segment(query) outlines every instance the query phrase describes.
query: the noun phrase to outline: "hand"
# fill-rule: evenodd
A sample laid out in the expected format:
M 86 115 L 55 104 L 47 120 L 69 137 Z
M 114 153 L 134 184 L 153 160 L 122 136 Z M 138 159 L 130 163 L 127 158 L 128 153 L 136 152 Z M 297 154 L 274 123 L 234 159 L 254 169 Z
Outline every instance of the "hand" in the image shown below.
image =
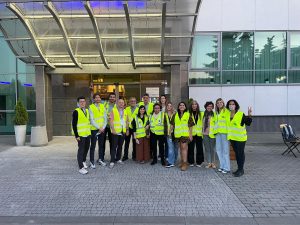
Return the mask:
M 115 130 L 112 130 L 111 133 L 115 135 L 117 134 Z
M 248 108 L 248 116 L 252 116 L 252 107 L 250 105 Z
M 189 138 L 189 140 L 192 141 L 193 139 L 193 137 L 190 133 Z
M 147 138 L 150 138 L 150 135 L 146 135 Z
M 80 137 L 77 137 L 76 140 L 79 141 L 80 141 Z
M 100 128 L 99 131 L 100 134 L 104 132 L 104 129 L 102 128 Z
M 148 124 L 145 128 L 147 131 L 149 129 L 149 125 Z
M 126 136 L 129 136 L 130 132 L 129 134 L 129 130 L 126 130 Z
M 136 139 L 136 144 L 140 144 L 140 143 L 138 139 Z

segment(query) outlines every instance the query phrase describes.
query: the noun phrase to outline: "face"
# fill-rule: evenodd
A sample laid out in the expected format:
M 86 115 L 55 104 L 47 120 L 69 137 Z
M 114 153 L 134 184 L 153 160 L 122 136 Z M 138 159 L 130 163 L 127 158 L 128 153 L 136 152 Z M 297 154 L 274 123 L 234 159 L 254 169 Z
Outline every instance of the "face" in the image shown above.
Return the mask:
M 229 109 L 230 111 L 234 111 L 236 108 L 236 106 L 234 102 L 232 101 L 230 101 L 229 104 Z
M 186 108 L 185 105 L 186 104 L 180 103 L 179 108 L 179 109 L 182 113 Z
M 220 100 L 218 101 L 217 102 L 217 106 L 219 109 L 224 107 L 224 102 Z
M 120 108 L 124 108 L 124 106 L 125 104 L 123 99 L 119 99 L 118 104 L 119 109 Z
M 85 108 L 86 104 L 86 100 L 84 99 L 80 99 L 78 103 L 79 103 L 80 108 Z
M 144 115 L 145 111 L 145 108 L 141 108 L 139 111 L 141 115 Z
M 161 98 L 160 99 L 162 104 L 165 104 L 166 102 L 166 97 L 165 96 L 161 96 Z
M 134 107 L 135 105 L 136 107 L 136 99 L 135 98 L 131 98 L 129 102 L 130 106 Z
M 149 102 L 149 96 L 143 96 L 143 100 L 145 104 L 148 104 Z
M 192 104 L 192 110 L 195 111 L 197 110 L 197 104 L 198 103 L 194 102 Z
M 109 98 L 109 102 L 111 103 L 115 103 L 116 101 L 116 96 L 114 95 L 110 95 Z
M 160 106 L 156 105 L 154 108 L 154 113 L 157 114 L 160 112 Z
M 97 104 L 101 102 L 101 99 L 99 95 L 96 95 L 94 99 L 94 102 L 97 103 Z
M 207 106 L 206 109 L 209 113 L 210 112 L 213 110 L 213 105 L 211 104 Z
M 172 104 L 168 104 L 167 107 L 167 111 L 172 111 L 173 109 L 173 108 Z

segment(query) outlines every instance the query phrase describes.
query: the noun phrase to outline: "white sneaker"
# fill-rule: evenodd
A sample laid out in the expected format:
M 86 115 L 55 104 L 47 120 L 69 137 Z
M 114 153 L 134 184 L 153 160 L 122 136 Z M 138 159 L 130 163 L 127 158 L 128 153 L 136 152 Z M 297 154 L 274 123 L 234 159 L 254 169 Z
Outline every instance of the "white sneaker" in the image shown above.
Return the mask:
M 216 171 L 220 172 L 223 172 L 223 169 L 220 168 Z
M 85 168 L 81 168 L 79 171 L 80 174 L 84 175 L 88 173 L 88 172 Z
M 229 173 L 231 171 L 223 170 L 222 169 L 222 173 L 225 174 Z
M 112 161 L 109 165 L 110 168 L 113 168 L 114 167 L 114 163 Z
M 83 162 L 84 169 L 87 169 L 88 167 L 86 163 L 87 162 Z
M 196 168 L 197 167 L 201 168 L 202 167 L 201 164 L 196 164 Z
M 99 165 L 104 166 L 108 165 L 103 161 L 99 159 Z
M 90 163 L 90 168 L 95 169 L 96 168 L 95 165 L 96 164 Z
M 194 167 L 194 164 L 191 164 L 188 166 L 193 167 Z
M 124 162 L 121 160 L 117 161 L 118 164 L 124 165 Z

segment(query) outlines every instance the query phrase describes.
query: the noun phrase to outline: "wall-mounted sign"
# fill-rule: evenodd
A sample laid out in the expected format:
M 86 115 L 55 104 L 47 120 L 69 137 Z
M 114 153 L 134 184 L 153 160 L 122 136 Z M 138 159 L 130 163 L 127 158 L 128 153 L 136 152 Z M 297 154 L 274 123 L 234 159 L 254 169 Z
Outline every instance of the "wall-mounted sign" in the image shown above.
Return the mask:
M 146 87 L 146 93 L 148 93 L 150 97 L 159 97 L 159 87 Z

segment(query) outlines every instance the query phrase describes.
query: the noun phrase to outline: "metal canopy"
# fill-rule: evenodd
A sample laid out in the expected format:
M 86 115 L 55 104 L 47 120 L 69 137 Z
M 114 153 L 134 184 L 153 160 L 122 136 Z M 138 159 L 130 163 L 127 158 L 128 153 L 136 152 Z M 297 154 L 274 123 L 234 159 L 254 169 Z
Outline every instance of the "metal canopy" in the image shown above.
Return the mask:
M 28 63 L 45 64 L 51 68 L 60 67 L 81 67 L 85 65 L 96 64 L 103 65 L 107 70 L 114 64 L 132 64 L 133 68 L 144 66 L 160 66 L 176 64 L 189 61 L 196 20 L 202 0 L 139 0 L 123 1 L 119 0 L 99 1 L 71 1 L 57 0 L 51 1 L 33 0 L 29 1 L 23 0 L 17 0 L 13 1 L 7 0 L 7 3 L 0 3 L 0 29 L 9 45 L 18 58 Z

